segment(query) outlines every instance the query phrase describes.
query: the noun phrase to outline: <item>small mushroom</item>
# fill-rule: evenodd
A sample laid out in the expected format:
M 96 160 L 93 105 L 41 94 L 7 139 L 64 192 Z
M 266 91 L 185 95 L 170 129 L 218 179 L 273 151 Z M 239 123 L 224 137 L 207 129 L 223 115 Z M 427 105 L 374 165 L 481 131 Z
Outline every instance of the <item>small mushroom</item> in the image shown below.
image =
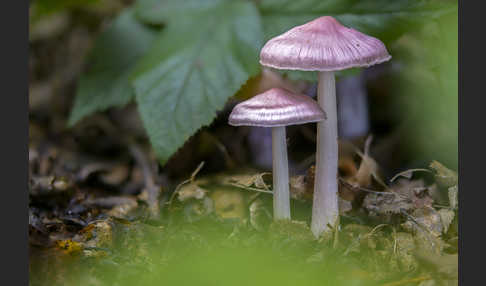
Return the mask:
M 323 232 L 332 230 L 338 219 L 338 195 L 337 172 L 338 164 L 337 119 L 334 71 L 357 67 L 366 67 L 388 61 L 391 57 L 381 41 L 350 28 L 345 27 L 332 17 L 324 16 L 303 25 L 295 27 L 284 33 L 268 41 L 261 50 L 260 61 L 262 65 L 278 69 L 313 71 L 318 71 L 318 102 L 328 117 L 326 121 L 322 121 L 317 124 L 317 146 L 316 163 L 317 167 L 315 179 L 311 229 L 316 237 L 320 236 Z
M 285 126 L 301 124 L 320 121 L 325 119 L 325 114 L 315 101 L 307 96 L 293 93 L 289 91 L 279 88 L 273 88 L 263 93 L 255 96 L 235 106 L 229 117 L 229 124 L 235 126 L 247 126 L 272 127 L 272 149 L 273 171 L 273 198 L 274 220 L 290 219 L 289 177 Z

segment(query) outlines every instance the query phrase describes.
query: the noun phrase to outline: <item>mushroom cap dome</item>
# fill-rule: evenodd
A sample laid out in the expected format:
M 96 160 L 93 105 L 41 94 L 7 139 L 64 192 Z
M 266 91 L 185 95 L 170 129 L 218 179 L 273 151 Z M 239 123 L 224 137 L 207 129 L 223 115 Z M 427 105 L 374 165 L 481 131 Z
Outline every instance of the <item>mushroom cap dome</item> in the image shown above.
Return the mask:
M 344 26 L 331 16 L 323 16 L 305 24 L 295 27 L 284 33 L 269 40 L 262 49 L 260 55 L 260 62 L 262 65 L 279 69 L 313 71 L 330 71 L 341 70 L 354 67 L 366 67 L 387 61 L 391 58 L 384 44 L 378 39 L 364 34 L 356 30 Z
M 274 88 L 253 97 L 236 105 L 233 109 L 229 117 L 229 124 L 235 126 L 248 126 L 271 127 L 293 125 L 321 121 L 325 119 L 325 113 L 313 99 L 307 96 L 299 94 L 295 94 L 287 90 L 279 88 Z

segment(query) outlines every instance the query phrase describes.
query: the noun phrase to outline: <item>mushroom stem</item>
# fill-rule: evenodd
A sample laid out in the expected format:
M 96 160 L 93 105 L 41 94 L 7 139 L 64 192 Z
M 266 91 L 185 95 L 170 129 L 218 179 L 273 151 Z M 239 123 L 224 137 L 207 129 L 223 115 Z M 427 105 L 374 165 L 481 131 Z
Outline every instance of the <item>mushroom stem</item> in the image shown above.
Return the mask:
M 274 220 L 290 219 L 290 207 L 289 184 L 289 177 L 288 164 L 286 140 L 286 133 L 285 126 L 281 126 L 277 127 L 272 127 L 272 149 L 273 171 L 273 208 Z
M 318 78 L 318 103 L 327 115 L 327 119 L 317 123 L 317 143 L 316 166 L 313 201 L 311 229 L 314 235 L 318 238 L 322 233 L 333 230 L 339 214 L 338 209 L 338 191 L 337 178 L 338 156 L 337 110 L 335 84 L 335 77 L 333 71 L 320 71 Z

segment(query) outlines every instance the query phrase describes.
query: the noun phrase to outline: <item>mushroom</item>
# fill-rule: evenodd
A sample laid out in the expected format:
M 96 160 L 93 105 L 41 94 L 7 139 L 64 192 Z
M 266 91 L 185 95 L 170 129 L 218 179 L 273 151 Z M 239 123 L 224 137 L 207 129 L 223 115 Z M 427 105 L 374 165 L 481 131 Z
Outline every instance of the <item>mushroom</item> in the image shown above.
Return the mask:
M 295 27 L 284 33 L 268 41 L 261 50 L 260 61 L 261 65 L 279 69 L 313 71 L 318 71 L 318 102 L 328 117 L 326 121 L 322 121 L 317 124 L 317 135 L 316 174 L 315 179 L 311 229 L 316 237 L 333 228 L 337 222 L 338 216 L 338 191 L 337 176 L 338 150 L 337 119 L 334 71 L 357 67 L 367 67 L 387 61 L 391 58 L 382 42 L 353 29 L 345 27 L 332 17 L 324 16 L 303 25 Z
M 279 88 L 273 88 L 265 92 L 251 98 L 236 105 L 229 116 L 229 124 L 235 126 L 247 126 L 272 127 L 273 192 L 273 206 L 274 220 L 290 219 L 289 173 L 288 168 L 288 162 L 286 144 L 286 133 L 285 126 L 301 124 L 320 121 L 325 119 L 325 113 L 314 100 L 307 96 L 299 94 L 295 94 L 287 90 Z

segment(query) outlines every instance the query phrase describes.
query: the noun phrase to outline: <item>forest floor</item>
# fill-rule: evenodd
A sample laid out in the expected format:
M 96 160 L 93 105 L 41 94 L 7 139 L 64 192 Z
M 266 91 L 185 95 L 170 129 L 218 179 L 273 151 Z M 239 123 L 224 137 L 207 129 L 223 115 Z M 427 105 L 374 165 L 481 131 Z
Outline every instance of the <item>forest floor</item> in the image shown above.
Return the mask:
M 258 284 L 270 281 L 286 284 L 302 282 L 313 285 L 323 281 L 332 281 L 331 285 L 457 285 L 457 174 L 434 160 L 427 168 L 406 171 L 398 174 L 387 184 L 376 173 L 376 163 L 365 148 L 356 161 L 343 156 L 340 160 L 340 227 L 316 241 L 309 228 L 314 172 L 312 165 L 305 174 L 291 177 L 292 222 L 272 222 L 271 174 L 248 169 L 204 174 L 204 161 L 186 178 L 170 180 L 157 170 L 157 160 L 149 155 L 149 146 L 133 141 L 121 144 L 116 136 L 109 145 L 105 140 L 86 141 L 91 151 L 87 153 L 70 130 L 50 141 L 43 136 L 43 129 L 38 127 L 36 140 L 31 141 L 29 153 L 30 180 L 29 209 L 30 268 L 32 285 L 127 285 L 142 281 L 144 285 L 158 280 L 183 284 L 204 282 L 209 285 L 242 279 Z M 106 160 L 109 152 L 117 154 Z
M 224 118 L 197 133 L 164 168 L 159 165 L 151 149 L 133 105 L 91 116 L 70 129 L 66 128 L 78 77 L 85 64 L 84 59 L 106 19 L 124 7 L 116 5 L 97 12 L 56 13 L 48 22 L 38 24 L 31 30 L 29 116 L 29 215 L 30 285 L 147 285 L 165 283 L 171 285 L 277 285 L 421 285 L 458 285 L 458 269 L 457 174 L 439 162 L 433 161 L 419 169 L 404 171 L 386 180 L 381 177 L 379 165 L 370 152 L 371 138 L 357 142 L 340 141 L 339 180 L 340 226 L 321 239 L 315 239 L 309 228 L 312 203 L 314 168 L 312 163 L 305 165 L 305 171 L 291 177 L 292 222 L 272 222 L 271 174 L 238 163 L 248 152 L 242 144 L 226 150 L 227 142 L 238 142 Z M 394 160 L 388 153 L 382 152 L 379 156 Z

